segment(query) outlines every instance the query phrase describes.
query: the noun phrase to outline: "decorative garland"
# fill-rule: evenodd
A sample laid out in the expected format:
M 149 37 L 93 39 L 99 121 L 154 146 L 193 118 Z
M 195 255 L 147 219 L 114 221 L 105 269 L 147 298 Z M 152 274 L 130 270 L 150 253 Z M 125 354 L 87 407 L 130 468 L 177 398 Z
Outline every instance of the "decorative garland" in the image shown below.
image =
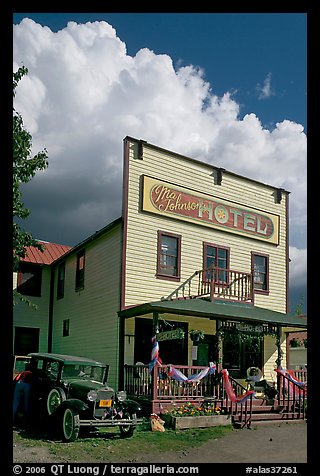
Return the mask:
M 197 382 L 198 382 L 209 374 L 210 375 L 215 373 L 216 369 L 216 365 L 212 362 L 210 362 L 208 367 L 200 371 L 199 373 L 191 375 L 190 377 L 185 376 L 181 371 L 175 368 L 171 365 L 169 366 L 169 370 L 168 375 L 174 379 L 180 382 L 192 383 Z
M 149 373 L 151 373 L 156 363 L 161 365 L 162 363 L 161 359 L 159 357 L 159 345 L 156 339 L 156 335 L 152 337 L 152 346 L 151 357 L 151 361 L 149 364 Z
M 307 390 L 307 382 L 302 382 L 297 379 L 292 375 L 292 371 L 283 369 L 284 368 L 279 367 L 275 369 L 276 373 L 279 375 L 285 376 L 289 381 L 289 392 L 293 393 L 293 391 L 294 385 L 298 387 L 299 394 L 303 394 L 303 390 Z
M 229 399 L 234 403 L 239 403 L 241 404 L 246 402 L 251 396 L 255 396 L 256 392 L 252 390 L 249 390 L 244 394 L 240 397 L 236 396 L 232 387 L 231 383 L 229 379 L 229 373 L 227 369 L 222 369 L 221 374 L 222 372 L 224 383 L 225 389 Z

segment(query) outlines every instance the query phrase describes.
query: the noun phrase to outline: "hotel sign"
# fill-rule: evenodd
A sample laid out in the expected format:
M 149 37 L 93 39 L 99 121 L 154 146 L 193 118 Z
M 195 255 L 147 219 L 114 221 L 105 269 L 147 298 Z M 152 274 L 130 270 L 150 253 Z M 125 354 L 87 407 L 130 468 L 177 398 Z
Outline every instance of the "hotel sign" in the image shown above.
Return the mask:
M 169 331 L 159 332 L 157 335 L 157 341 L 161 341 L 178 339 L 182 339 L 183 337 L 183 332 L 181 332 L 181 329 L 175 329 Z
M 143 199 L 142 210 L 153 213 L 195 223 L 225 231 L 242 235 L 275 244 L 279 244 L 279 216 L 256 209 L 239 206 L 238 204 L 220 199 L 216 199 L 212 196 L 203 194 L 162 181 L 147 176 L 143 176 Z

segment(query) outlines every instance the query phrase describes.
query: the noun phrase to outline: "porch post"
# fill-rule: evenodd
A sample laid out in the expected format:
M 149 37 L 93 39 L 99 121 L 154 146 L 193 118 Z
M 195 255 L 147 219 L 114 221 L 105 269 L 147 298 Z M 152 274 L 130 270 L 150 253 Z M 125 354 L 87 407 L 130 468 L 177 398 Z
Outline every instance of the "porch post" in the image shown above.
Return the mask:
M 282 332 L 282 328 L 281 326 L 277 326 L 276 344 L 277 346 L 277 355 L 276 364 L 278 368 L 279 366 L 280 368 L 282 359 L 281 342 Z
M 152 394 L 151 409 L 151 413 L 156 413 L 157 410 L 155 401 L 157 400 L 157 379 L 158 381 L 157 363 L 156 363 L 153 368 L 152 375 L 151 374 L 152 386 Z M 159 332 L 159 313 L 157 312 L 153 312 L 153 328 L 152 339 L 155 335 L 156 337 Z
M 153 336 L 155 336 L 159 331 L 159 313 L 157 312 L 153 312 Z
M 219 332 L 221 324 L 221 321 L 217 319 L 216 322 L 216 329 L 218 353 L 217 372 L 221 372 L 220 371 L 222 368 L 222 338 L 220 332 Z

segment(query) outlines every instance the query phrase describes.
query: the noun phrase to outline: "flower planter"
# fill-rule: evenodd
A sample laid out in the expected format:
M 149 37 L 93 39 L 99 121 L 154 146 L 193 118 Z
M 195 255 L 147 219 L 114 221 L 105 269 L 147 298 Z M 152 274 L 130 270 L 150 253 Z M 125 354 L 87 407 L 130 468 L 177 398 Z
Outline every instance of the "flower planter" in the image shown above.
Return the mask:
M 224 426 L 232 424 L 230 418 L 228 415 L 211 415 L 209 416 L 197 416 L 175 417 L 171 417 L 170 426 L 176 430 L 180 429 L 201 428 L 206 428 L 215 426 L 219 426 L 223 425 Z

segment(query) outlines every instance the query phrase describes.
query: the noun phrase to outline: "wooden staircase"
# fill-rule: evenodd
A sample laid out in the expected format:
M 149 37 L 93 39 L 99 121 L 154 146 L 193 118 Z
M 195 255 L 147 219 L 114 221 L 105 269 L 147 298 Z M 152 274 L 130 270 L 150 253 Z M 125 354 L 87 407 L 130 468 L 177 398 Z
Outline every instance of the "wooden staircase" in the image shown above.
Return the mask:
M 288 405 L 279 405 L 276 401 L 272 402 L 259 397 L 257 398 L 253 398 L 252 403 L 252 410 L 250 422 L 250 427 L 252 428 L 257 426 L 264 425 L 279 423 L 291 423 L 300 422 L 304 420 L 303 415 L 299 415 L 299 413 L 291 411 Z M 242 422 L 241 411 L 236 414 L 232 415 L 232 422 L 235 427 L 242 427 Z

